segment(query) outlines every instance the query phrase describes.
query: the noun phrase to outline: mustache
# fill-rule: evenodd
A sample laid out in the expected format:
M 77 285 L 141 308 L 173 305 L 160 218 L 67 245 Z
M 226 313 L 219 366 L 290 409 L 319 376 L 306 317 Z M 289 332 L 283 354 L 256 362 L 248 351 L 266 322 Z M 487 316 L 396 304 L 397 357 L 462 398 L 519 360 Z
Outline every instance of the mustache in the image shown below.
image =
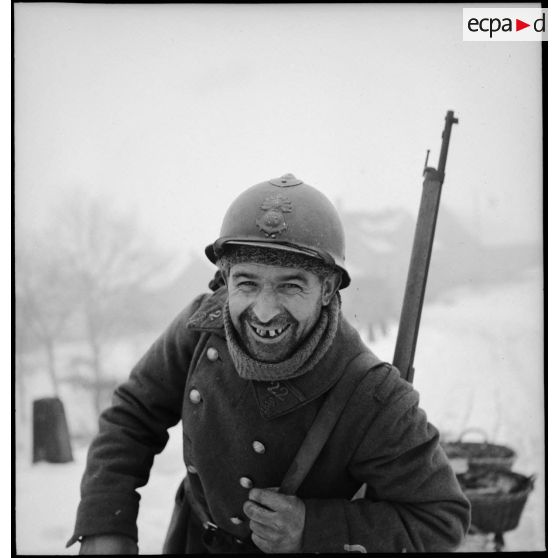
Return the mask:
M 275 329 L 280 329 L 290 324 L 296 323 L 296 321 L 289 312 L 286 311 L 276 316 L 271 320 L 267 322 L 260 321 L 255 314 L 252 309 L 249 308 L 241 314 L 240 319 L 242 321 L 257 327 Z

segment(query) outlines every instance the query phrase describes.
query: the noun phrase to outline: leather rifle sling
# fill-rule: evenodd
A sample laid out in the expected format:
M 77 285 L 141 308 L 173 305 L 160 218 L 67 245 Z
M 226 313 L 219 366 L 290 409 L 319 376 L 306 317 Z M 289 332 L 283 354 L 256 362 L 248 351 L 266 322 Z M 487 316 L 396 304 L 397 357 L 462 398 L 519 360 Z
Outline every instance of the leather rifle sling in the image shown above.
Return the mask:
M 338 421 L 348 401 L 366 376 L 369 371 L 385 363 L 381 361 L 371 353 L 367 351 L 356 356 L 349 364 L 345 372 L 333 387 L 317 414 L 282 482 L 279 492 L 283 494 L 294 495 L 312 467 Z M 354 374 L 355 370 L 360 373 Z

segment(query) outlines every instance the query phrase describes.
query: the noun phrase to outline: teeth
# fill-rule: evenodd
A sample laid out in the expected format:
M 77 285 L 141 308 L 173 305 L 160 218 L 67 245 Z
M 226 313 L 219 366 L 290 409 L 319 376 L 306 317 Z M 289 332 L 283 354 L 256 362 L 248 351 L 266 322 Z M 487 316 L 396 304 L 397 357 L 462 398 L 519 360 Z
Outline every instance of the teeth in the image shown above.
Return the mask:
M 271 330 L 267 330 L 256 327 L 254 327 L 254 329 L 259 336 L 265 338 L 273 338 L 279 335 L 285 331 L 286 327 L 286 326 L 283 328 Z

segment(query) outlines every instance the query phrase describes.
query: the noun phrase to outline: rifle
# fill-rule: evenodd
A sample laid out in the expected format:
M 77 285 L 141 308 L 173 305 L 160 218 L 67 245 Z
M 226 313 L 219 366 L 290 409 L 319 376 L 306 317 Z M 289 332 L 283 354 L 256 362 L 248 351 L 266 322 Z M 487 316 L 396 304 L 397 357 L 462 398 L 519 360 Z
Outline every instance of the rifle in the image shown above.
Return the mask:
M 430 150 L 428 150 L 423 172 L 424 177 L 422 194 L 415 232 L 406 285 L 400 318 L 393 363 L 400 371 L 403 378 L 412 384 L 414 376 L 414 369 L 413 364 L 428 273 L 435 231 L 442 186 L 445 176 L 445 170 L 452 125 L 458 123 L 453 111 L 447 111 L 445 119 L 445 125 L 442 135 L 442 142 L 437 169 L 427 166 Z

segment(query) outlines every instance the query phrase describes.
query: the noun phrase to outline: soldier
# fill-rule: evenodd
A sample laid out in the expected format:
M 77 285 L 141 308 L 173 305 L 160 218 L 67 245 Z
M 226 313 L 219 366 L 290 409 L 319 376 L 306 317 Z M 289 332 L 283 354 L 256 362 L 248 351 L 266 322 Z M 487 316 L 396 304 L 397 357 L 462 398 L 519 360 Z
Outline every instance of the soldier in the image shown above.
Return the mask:
M 239 552 L 244 553 L 448 551 L 461 543 L 469 523 L 469 505 L 438 442 L 438 433 L 418 406 L 418 395 L 393 366 L 378 360 L 342 315 L 339 291 L 351 282 L 344 261 L 344 233 L 336 209 L 322 193 L 289 174 L 248 188 L 233 202 L 225 216 L 219 238 L 205 252 L 219 270 L 210 293 L 201 295 L 182 311 L 131 372 L 130 378 L 115 391 L 113 405 L 100 416 L 100 430 L 89 451 L 74 534 L 68 544 L 81 540 L 81 554 L 137 553 L 138 488 L 147 482 L 154 456 L 166 446 L 167 430 L 182 419 L 186 477 L 179 490 L 163 553 Z M 319 410 L 337 382 L 344 377 L 360 382 L 296 495 L 284 494 L 278 489 Z M 367 356 L 367 365 L 356 365 L 360 354 Z M 353 498 L 363 483 L 367 491 Z

